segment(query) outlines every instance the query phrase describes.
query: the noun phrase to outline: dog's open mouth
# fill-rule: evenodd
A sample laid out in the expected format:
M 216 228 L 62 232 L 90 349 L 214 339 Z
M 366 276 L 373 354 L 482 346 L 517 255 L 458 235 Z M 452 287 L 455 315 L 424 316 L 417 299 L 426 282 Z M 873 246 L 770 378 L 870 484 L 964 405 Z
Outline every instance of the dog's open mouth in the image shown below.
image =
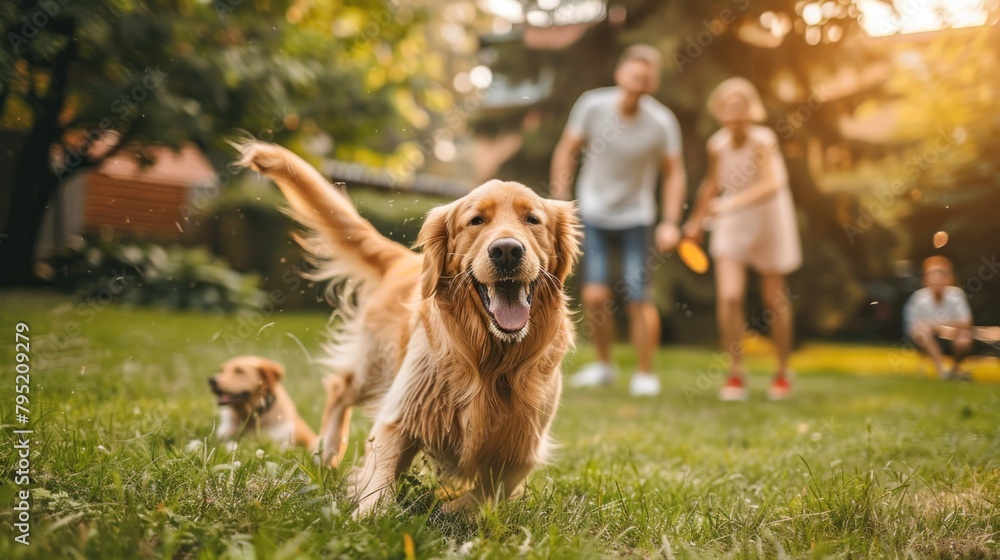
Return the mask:
M 214 391 L 217 397 L 217 405 L 224 405 L 239 404 L 248 401 L 250 397 L 250 391 L 244 391 L 237 393 L 233 393 L 221 391 Z
M 500 281 L 493 284 L 485 284 L 473 279 L 483 304 L 493 322 L 495 327 L 504 334 L 515 335 L 522 333 L 527 327 L 530 316 L 530 312 L 534 283 L 506 280 Z

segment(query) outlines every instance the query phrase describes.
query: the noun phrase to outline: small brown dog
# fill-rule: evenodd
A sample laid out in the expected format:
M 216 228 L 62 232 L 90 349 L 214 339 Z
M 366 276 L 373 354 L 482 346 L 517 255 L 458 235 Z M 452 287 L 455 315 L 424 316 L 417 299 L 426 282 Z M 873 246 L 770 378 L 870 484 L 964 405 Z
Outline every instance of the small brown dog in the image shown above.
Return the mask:
M 220 372 L 209 378 L 211 389 L 217 397 L 221 419 L 217 434 L 222 441 L 232 440 L 246 433 L 261 433 L 284 448 L 294 444 L 312 449 L 316 444 L 316 435 L 298 414 L 294 403 L 283 387 L 284 368 L 280 363 L 256 356 L 242 356 L 231 359 L 223 364 Z

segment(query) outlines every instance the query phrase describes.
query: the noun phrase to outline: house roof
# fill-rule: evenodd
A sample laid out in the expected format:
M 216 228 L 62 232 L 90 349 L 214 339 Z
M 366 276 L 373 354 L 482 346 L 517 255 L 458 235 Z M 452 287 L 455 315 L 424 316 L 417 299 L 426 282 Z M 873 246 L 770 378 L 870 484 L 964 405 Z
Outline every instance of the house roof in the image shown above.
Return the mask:
M 149 156 L 153 163 L 145 166 L 139 160 L 137 151 L 133 149 L 126 149 L 104 160 L 94 172 L 120 180 L 187 187 L 211 182 L 215 176 L 215 171 L 207 158 L 197 147 L 191 144 L 184 144 L 177 150 L 164 146 L 152 146 L 144 148 L 143 156 Z

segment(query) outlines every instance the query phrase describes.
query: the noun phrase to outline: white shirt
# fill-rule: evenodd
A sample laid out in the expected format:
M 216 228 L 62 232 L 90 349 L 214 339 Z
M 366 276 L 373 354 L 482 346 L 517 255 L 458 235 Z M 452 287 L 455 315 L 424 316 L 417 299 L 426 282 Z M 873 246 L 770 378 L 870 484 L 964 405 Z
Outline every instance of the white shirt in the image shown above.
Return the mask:
M 623 93 L 617 86 L 587 91 L 577 101 L 571 111 L 566 128 L 567 132 L 585 140 L 585 147 L 581 154 L 583 162 L 577 184 L 577 195 L 581 219 L 589 224 L 606 229 L 622 229 L 653 224 L 656 219 L 656 179 L 665 156 L 679 156 L 682 150 L 680 128 L 675 115 L 666 107 L 646 94 L 640 99 L 638 113 L 632 118 L 623 117 L 619 104 Z
M 936 300 L 930 288 L 923 288 L 915 292 L 906 303 L 903 311 L 904 325 L 907 333 L 911 333 L 914 327 L 921 322 L 927 322 L 938 325 L 959 322 L 972 323 L 972 314 L 965 295 L 961 288 L 954 286 L 945 286 L 940 302 Z

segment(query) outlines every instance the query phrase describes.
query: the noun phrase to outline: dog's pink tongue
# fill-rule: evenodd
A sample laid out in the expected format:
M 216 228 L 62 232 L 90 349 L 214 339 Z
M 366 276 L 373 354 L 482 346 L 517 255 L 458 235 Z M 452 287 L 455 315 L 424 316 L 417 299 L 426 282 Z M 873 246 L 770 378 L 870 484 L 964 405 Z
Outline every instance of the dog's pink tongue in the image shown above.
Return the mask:
M 494 288 L 494 293 L 490 299 L 490 311 L 499 326 L 504 330 L 513 332 L 521 330 L 528 323 L 530 312 L 530 306 L 522 300 L 519 285 L 499 284 Z

